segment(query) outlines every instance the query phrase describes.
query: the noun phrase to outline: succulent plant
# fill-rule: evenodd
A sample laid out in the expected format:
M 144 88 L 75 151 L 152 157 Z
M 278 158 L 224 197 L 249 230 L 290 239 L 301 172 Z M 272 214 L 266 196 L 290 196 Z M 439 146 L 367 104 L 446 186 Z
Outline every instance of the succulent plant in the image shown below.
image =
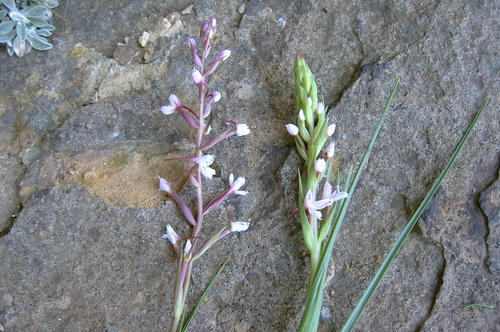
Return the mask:
M 49 23 L 52 16 L 50 9 L 54 8 L 59 5 L 57 0 L 0 0 L 0 44 L 5 44 L 9 55 L 16 54 L 19 58 L 30 52 L 32 48 L 39 50 L 47 50 L 52 48 L 52 44 L 45 37 L 49 37 L 56 28 Z

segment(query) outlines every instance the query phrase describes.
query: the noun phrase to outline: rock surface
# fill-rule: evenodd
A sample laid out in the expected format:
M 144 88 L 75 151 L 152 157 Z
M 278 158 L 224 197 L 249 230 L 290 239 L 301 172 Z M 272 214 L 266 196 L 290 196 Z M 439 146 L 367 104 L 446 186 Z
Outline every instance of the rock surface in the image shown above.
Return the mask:
M 308 263 L 298 223 L 289 217 L 295 208 L 295 173 L 299 163 L 284 125 L 290 121 L 295 99 L 292 66 L 295 54 L 304 56 L 315 73 L 323 100 L 333 108 L 339 164 L 343 170 L 358 163 L 395 77 L 401 77 L 401 86 L 353 201 L 335 250 L 323 309 L 321 331 L 339 330 L 401 229 L 417 207 L 486 96 L 495 96 L 499 88 L 497 7 L 495 1 L 428 1 L 372 2 L 362 1 L 214 2 L 113 0 L 101 2 L 60 1 L 66 20 L 56 19 L 55 48 L 48 52 L 33 52 L 25 58 L 12 58 L 0 49 L 0 182 L 0 325 L 6 331 L 164 331 L 170 319 L 175 265 L 168 243 L 160 238 L 168 221 L 183 235 L 188 229 L 173 204 L 157 191 L 157 176 L 173 179 L 186 167 L 183 163 L 163 163 L 167 156 L 190 154 L 193 135 L 179 117 L 166 117 L 157 111 L 171 92 L 188 102 L 195 101 L 190 75 L 192 65 L 184 39 L 198 35 L 200 23 L 215 15 L 219 24 L 213 52 L 229 47 L 233 53 L 212 79 L 223 99 L 214 111 L 214 133 L 222 132 L 225 118 L 249 124 L 254 134 L 241 138 L 235 137 L 213 148 L 218 174 L 208 190 L 213 194 L 224 187 L 229 173 L 246 176 L 250 194 L 243 199 L 232 199 L 207 219 L 207 230 L 217 229 L 230 216 L 253 223 L 249 231 L 224 240 L 194 268 L 192 302 L 227 255 L 232 259 L 193 323 L 192 331 L 293 331 L 300 317 L 307 279 Z M 479 302 L 498 307 L 500 290 L 498 146 L 500 129 L 497 113 L 498 99 L 494 97 L 464 152 L 406 244 L 358 324 L 357 331 L 500 331 L 497 309 L 465 306 Z M 144 48 L 134 44 L 145 30 L 152 34 Z M 126 39 L 138 50 L 115 48 Z M 183 196 L 192 193 L 185 185 Z

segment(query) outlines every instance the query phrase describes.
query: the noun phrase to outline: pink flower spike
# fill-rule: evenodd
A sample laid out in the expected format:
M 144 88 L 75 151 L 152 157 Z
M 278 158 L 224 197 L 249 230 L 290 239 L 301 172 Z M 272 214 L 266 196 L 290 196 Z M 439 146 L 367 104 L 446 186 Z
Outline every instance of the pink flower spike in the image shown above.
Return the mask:
M 240 232 L 245 231 L 249 228 L 250 224 L 251 223 L 245 222 L 232 222 L 230 223 L 231 231 L 234 232 Z
M 177 242 L 181 239 L 180 238 L 170 225 L 167 224 L 166 229 L 167 229 L 166 234 L 162 235 L 163 240 L 164 239 L 167 239 L 173 246 L 177 246 Z
M 332 136 L 334 134 L 336 127 L 337 126 L 333 123 L 334 124 L 330 124 L 327 128 L 327 134 L 328 136 Z
M 169 193 L 172 191 L 172 185 L 166 180 L 160 177 L 159 178 L 159 190 L 162 191 Z
M 247 124 L 237 123 L 236 126 L 236 135 L 239 136 L 244 136 L 249 134 L 250 132 L 250 130 Z
M 287 123 L 286 128 L 289 134 L 293 136 L 297 136 L 299 132 L 299 128 L 293 124 L 288 124 Z
M 326 169 L 326 161 L 324 159 L 320 158 L 315 161 L 315 168 L 316 172 L 321 173 Z
M 192 77 L 194 81 L 196 84 L 200 84 L 204 79 L 203 75 L 202 75 L 198 69 L 194 68 L 192 71 Z

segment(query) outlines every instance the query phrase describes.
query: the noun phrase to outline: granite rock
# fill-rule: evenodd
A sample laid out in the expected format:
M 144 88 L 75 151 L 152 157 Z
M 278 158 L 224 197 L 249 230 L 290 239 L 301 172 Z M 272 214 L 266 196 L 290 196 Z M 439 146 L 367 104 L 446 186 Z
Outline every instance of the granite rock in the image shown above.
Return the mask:
M 0 150 L 1 154 L 0 177 L 0 325 L 7 331 L 60 331 L 64 330 L 163 331 L 169 322 L 175 265 L 169 245 L 160 238 L 167 221 L 183 234 L 188 230 L 172 203 L 157 191 L 157 176 L 175 178 L 187 165 L 161 162 L 167 156 L 190 155 L 193 134 L 177 116 L 166 117 L 157 111 L 172 92 L 188 104 L 195 100 L 190 74 L 192 65 L 184 39 L 198 35 L 201 22 L 216 15 L 219 27 L 212 51 L 230 48 L 233 53 L 212 78 L 223 99 L 214 111 L 214 133 L 223 132 L 225 118 L 249 124 L 253 134 L 243 138 L 234 137 L 210 150 L 216 157 L 217 176 L 207 189 L 212 195 L 223 189 L 230 173 L 247 177 L 250 194 L 243 199 L 232 199 L 206 220 L 207 232 L 216 229 L 230 216 L 252 223 L 249 231 L 229 238 L 214 248 L 194 270 L 191 303 L 226 255 L 232 259 L 193 323 L 192 331 L 293 331 L 300 316 L 307 282 L 308 263 L 298 223 L 290 216 L 295 208 L 295 172 L 300 163 L 284 125 L 290 122 L 295 99 L 292 66 L 295 55 L 303 55 L 314 72 L 325 103 L 333 108 L 331 120 L 337 122 L 337 164 L 342 171 L 358 164 L 394 79 L 401 76 L 401 85 L 353 201 L 335 249 L 322 314 L 321 332 L 339 329 L 402 228 L 417 207 L 486 96 L 495 96 L 499 89 L 497 8 L 495 1 L 427 1 L 372 2 L 362 1 L 213 2 L 112 0 L 108 1 L 60 2 L 66 20 L 55 18 L 54 50 L 33 53 L 18 60 L 0 49 Z M 498 99 L 494 97 L 466 148 L 387 275 L 357 326 L 358 331 L 406 331 L 499 330 L 500 324 L 494 309 L 466 306 L 473 303 L 498 304 L 498 146 L 499 138 Z M 121 64 L 111 57 L 118 42 L 136 41 L 145 30 L 152 34 L 141 54 Z M 183 195 L 190 196 L 193 188 L 180 186 Z

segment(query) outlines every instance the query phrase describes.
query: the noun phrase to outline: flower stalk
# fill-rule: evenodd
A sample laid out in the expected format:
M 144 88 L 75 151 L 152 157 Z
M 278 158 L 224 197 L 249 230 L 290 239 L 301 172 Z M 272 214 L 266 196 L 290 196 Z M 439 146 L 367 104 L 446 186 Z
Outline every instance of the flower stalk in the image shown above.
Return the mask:
M 185 173 L 189 176 L 192 185 L 196 186 L 196 193 L 195 214 L 188 206 L 185 201 L 176 190 L 173 184 L 160 177 L 160 190 L 166 192 L 174 201 L 184 217 L 192 227 L 190 235 L 184 238 L 179 237 L 170 225 L 167 225 L 167 232 L 163 237 L 171 243 L 176 253 L 177 263 L 173 317 L 170 328 L 171 332 L 185 331 L 189 324 L 200 303 L 194 307 L 188 318 L 184 318 L 186 314 L 186 301 L 188 294 L 193 264 L 198 259 L 214 244 L 233 232 L 240 232 L 248 229 L 250 223 L 230 221 L 227 225 L 217 232 L 204 238 L 201 233 L 205 214 L 219 206 L 232 194 L 244 195 L 248 192 L 240 190 L 246 180 L 242 177 L 238 177 L 235 181 L 232 173 L 229 182 L 229 188 L 217 197 L 211 200 L 208 205 L 204 206 L 203 178 L 212 179 L 216 172 L 211 166 L 214 161 L 215 157 L 204 152 L 209 148 L 234 135 L 241 136 L 248 135 L 250 131 L 247 125 L 238 123 L 232 120 L 225 121 L 232 124 L 235 128 L 213 138 L 209 138 L 210 126 L 206 121 L 215 103 L 221 99 L 221 94 L 217 91 L 211 92 L 207 77 L 215 71 L 221 63 L 227 60 L 232 52 L 228 50 L 223 51 L 206 67 L 207 60 L 210 51 L 212 39 L 216 29 L 216 20 L 212 18 L 202 26 L 200 34 L 202 48 L 200 57 L 194 38 L 189 38 L 187 42 L 195 67 L 190 74 L 197 88 L 198 94 L 198 103 L 197 108 L 192 108 L 184 104 L 174 95 L 169 96 L 169 104 L 161 107 L 160 111 L 166 115 L 177 113 L 183 118 L 190 127 L 196 130 L 196 147 L 194 156 L 173 158 L 167 159 L 168 161 L 175 160 L 189 162 L 194 165 Z

